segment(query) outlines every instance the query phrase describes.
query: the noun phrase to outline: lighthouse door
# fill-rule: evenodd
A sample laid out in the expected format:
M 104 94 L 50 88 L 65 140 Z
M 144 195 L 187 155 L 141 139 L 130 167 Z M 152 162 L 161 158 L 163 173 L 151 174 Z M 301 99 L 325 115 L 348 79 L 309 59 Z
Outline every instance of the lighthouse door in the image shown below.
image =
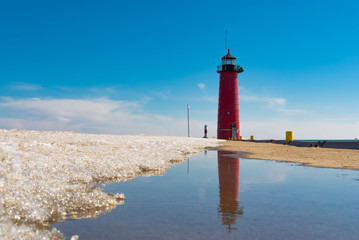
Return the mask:
M 232 127 L 232 139 L 235 140 L 237 136 L 237 128 L 233 126 Z

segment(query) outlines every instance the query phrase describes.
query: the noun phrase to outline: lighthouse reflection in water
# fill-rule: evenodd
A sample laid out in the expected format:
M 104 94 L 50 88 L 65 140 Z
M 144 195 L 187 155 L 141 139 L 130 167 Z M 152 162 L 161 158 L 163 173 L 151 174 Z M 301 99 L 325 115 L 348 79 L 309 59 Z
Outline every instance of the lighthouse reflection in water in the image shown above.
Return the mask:
M 126 194 L 125 204 L 106 214 L 102 214 L 94 219 L 69 220 L 53 225 L 69 238 L 74 235 L 79 235 L 81 239 L 97 240 L 102 239 L 217 239 L 281 239 L 310 239 L 321 240 L 332 239 L 359 240 L 359 213 L 358 202 L 359 196 L 358 171 L 349 170 L 325 169 L 294 165 L 292 163 L 235 158 L 238 153 L 208 150 L 201 154 L 192 157 L 186 163 L 173 166 L 164 176 L 139 177 L 127 182 L 114 183 L 106 185 L 105 191 L 113 193 L 122 192 Z
M 233 156 L 233 153 L 228 151 L 218 151 L 218 167 L 219 189 L 219 194 L 220 200 L 218 208 L 218 212 L 222 219 L 222 224 L 227 226 L 228 232 L 237 229 L 233 227 L 236 223 L 237 218 L 243 214 L 243 208 L 239 204 L 238 198 L 239 192 L 239 179 L 240 159 Z

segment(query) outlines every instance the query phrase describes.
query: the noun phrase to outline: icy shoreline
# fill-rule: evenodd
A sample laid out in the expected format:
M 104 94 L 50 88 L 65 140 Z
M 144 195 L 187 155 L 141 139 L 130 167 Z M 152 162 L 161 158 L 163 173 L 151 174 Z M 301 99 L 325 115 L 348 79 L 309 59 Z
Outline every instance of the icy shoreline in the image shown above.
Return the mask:
M 137 176 L 155 172 L 159 174 L 165 172 L 173 162 L 185 160 L 189 155 L 198 153 L 205 148 L 218 146 L 219 141 L 212 139 L 172 137 L 134 136 L 83 134 L 68 132 L 52 132 L 9 130 L 0 130 L 0 239 L 62 239 L 62 234 L 50 225 L 54 222 L 63 220 L 69 217 L 83 217 L 94 216 L 112 209 L 116 207 L 123 195 L 119 194 L 113 195 L 104 193 L 96 184 L 118 181 L 126 181 Z

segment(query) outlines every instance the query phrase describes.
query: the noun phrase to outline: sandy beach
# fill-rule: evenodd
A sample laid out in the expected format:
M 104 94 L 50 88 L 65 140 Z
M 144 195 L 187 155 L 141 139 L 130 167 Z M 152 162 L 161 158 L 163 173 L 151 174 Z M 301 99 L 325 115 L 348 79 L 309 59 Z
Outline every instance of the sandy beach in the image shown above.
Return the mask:
M 270 143 L 244 142 L 245 141 L 226 141 L 217 149 L 224 150 L 237 151 L 241 152 L 241 157 L 246 158 L 256 159 L 275 160 L 300 163 L 305 165 L 319 167 L 330 168 L 353 169 L 359 170 L 359 150 L 343 149 L 334 149 L 310 147 L 298 147 L 278 144 Z

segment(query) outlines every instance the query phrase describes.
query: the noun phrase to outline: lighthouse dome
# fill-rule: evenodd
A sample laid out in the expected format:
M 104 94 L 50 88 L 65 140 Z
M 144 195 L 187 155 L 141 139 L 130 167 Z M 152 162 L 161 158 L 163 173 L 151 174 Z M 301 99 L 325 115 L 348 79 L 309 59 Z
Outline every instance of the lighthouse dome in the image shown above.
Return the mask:
M 236 72 L 240 73 L 243 72 L 243 68 L 238 65 L 236 65 L 236 58 L 230 54 L 230 49 L 228 49 L 228 54 L 223 57 L 222 58 L 222 64 L 218 66 L 217 67 L 217 71 L 218 73 L 223 72 Z
M 233 60 L 231 59 L 235 60 L 236 58 L 230 54 L 230 49 L 228 49 L 228 54 L 223 57 L 222 56 L 222 60 L 228 59 L 229 60 Z

